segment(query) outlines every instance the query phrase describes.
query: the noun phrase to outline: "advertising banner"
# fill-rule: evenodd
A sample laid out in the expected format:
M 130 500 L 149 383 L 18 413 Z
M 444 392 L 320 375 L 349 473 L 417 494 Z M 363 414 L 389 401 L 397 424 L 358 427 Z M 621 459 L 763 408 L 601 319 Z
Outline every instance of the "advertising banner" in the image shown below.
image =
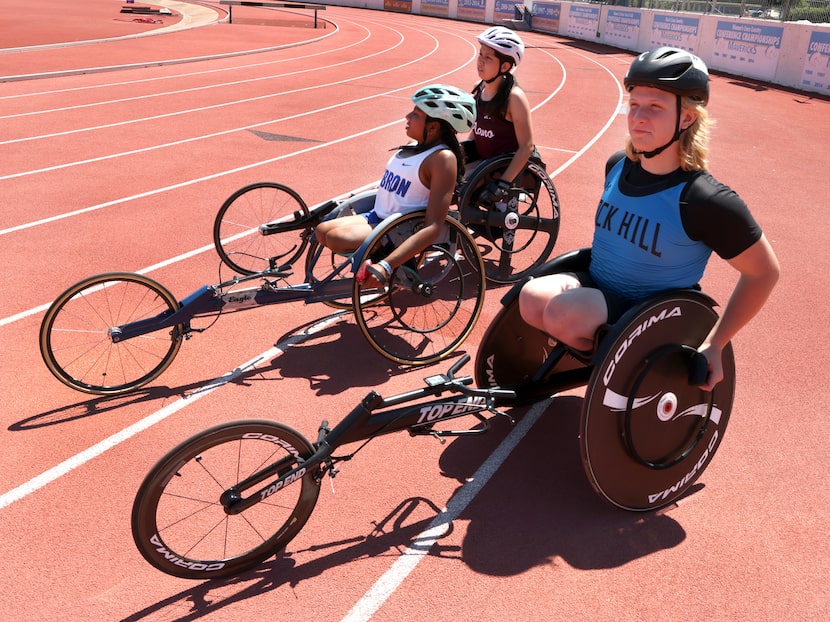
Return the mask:
M 514 0 L 511 2 L 507 0 L 495 0 L 493 23 L 498 25 L 506 19 L 515 19 L 515 7 L 516 1 Z
M 446 18 L 449 13 L 449 0 L 421 0 L 421 9 L 420 7 L 421 14 L 426 15 Z
M 589 40 L 595 40 L 599 29 L 599 7 L 588 5 L 570 5 L 568 14 L 569 18 L 567 28 L 567 34 L 574 37 Z
M 802 78 L 802 85 L 830 95 L 830 32 L 824 31 L 813 31 L 808 44 Z
M 538 30 L 550 33 L 558 34 L 560 26 L 561 10 L 561 3 L 534 2 L 532 12 L 532 21 L 534 30 Z
M 652 26 L 651 44 L 653 48 L 664 46 L 668 46 L 682 49 L 696 54 L 697 48 L 700 22 L 700 18 L 683 16 L 656 14 Z
M 383 6 L 385 10 L 401 12 L 411 13 L 412 9 L 412 4 L 411 0 L 384 0 Z
M 747 76 L 768 80 L 774 78 L 780 52 L 784 26 L 742 22 L 718 21 L 711 65 L 716 68 Z
M 641 12 L 609 8 L 606 21 L 605 34 L 605 38 L 609 44 L 617 44 L 624 48 L 631 49 L 637 49 L 638 43 L 641 19 Z
M 457 11 L 457 17 L 460 19 L 484 22 L 485 8 L 485 0 L 458 0 Z

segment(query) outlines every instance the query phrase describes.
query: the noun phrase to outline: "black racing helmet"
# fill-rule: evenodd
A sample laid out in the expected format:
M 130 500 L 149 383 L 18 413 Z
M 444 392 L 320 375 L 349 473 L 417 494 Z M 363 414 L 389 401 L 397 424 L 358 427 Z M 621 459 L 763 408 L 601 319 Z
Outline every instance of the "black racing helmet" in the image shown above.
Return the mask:
M 684 50 L 670 47 L 662 47 L 641 54 L 633 61 L 624 79 L 625 89 L 629 91 L 635 86 L 645 86 L 660 89 L 681 96 L 688 96 L 706 105 L 709 98 L 709 75 L 705 63 L 698 57 Z

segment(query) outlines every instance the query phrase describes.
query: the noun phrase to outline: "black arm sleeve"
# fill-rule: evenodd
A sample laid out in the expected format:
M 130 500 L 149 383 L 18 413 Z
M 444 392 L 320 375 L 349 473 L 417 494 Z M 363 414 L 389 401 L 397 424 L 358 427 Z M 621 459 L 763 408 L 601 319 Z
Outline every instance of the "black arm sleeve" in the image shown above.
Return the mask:
M 743 200 L 729 187 L 717 181 L 708 173 L 702 173 L 689 182 L 681 198 L 681 217 L 686 232 L 691 239 L 703 242 L 722 258 L 727 260 L 736 257 L 760 239 L 762 231 Z

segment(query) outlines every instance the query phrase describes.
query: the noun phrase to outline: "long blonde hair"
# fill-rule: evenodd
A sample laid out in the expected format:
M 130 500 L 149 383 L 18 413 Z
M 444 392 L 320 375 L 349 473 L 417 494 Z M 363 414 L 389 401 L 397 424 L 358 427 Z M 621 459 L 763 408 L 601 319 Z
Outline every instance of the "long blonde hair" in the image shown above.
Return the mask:
M 710 117 L 704 105 L 697 100 L 689 97 L 681 97 L 681 110 L 692 108 L 696 109 L 697 118 L 687 129 L 682 132 L 678 141 L 680 149 L 680 165 L 682 170 L 687 171 L 708 170 L 708 162 L 709 140 L 714 122 Z M 639 161 L 640 155 L 635 152 L 630 137 L 627 137 L 625 150 L 628 158 L 633 161 Z

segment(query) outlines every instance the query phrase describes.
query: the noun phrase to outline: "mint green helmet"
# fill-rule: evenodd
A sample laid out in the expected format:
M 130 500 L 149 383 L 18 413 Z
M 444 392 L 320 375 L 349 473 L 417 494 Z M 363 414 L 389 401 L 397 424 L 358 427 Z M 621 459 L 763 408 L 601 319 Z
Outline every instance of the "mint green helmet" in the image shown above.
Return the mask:
M 470 132 L 476 117 L 476 106 L 475 101 L 471 94 L 453 86 L 441 84 L 433 84 L 419 89 L 412 97 L 415 106 L 431 118 L 447 121 L 457 133 Z

